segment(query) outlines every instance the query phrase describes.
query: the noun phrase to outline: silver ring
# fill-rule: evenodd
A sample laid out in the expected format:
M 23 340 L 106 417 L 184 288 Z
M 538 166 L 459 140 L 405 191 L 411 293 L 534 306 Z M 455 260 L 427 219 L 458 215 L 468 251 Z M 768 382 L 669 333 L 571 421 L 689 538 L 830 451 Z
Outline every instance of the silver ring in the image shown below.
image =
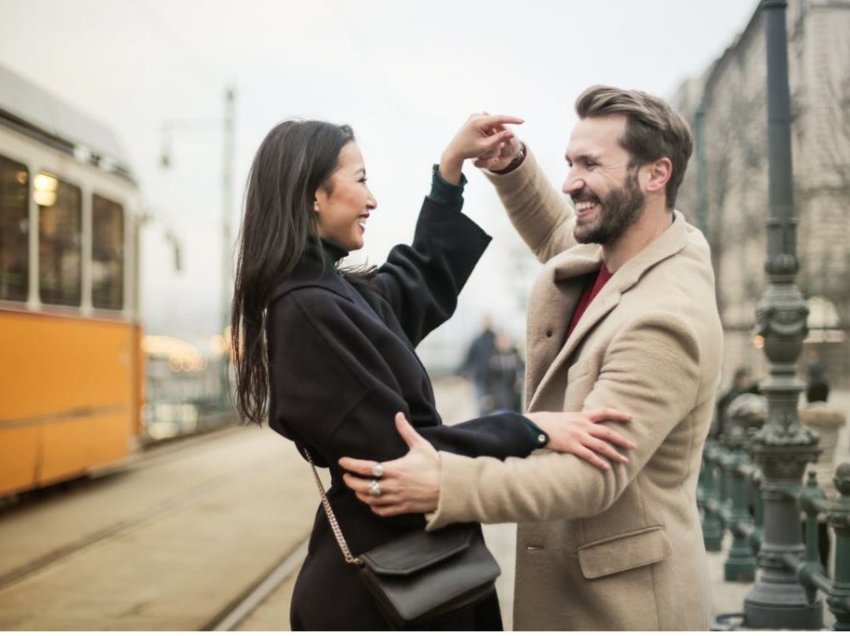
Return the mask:
M 377 480 L 372 480 L 369 486 L 369 494 L 374 497 L 380 497 L 382 493 L 380 485 Z
M 372 468 L 372 472 L 373 476 L 377 478 L 381 478 L 384 474 L 384 468 L 382 463 L 376 463 Z

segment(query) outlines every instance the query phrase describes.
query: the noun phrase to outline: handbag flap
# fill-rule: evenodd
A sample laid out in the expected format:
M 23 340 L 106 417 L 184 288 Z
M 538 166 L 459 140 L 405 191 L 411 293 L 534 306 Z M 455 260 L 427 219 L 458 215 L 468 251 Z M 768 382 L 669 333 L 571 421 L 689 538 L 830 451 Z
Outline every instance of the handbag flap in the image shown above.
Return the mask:
M 420 529 L 409 533 L 358 556 L 367 567 L 380 574 L 389 575 L 406 576 L 444 561 L 468 549 L 471 543 L 475 526 L 465 525 L 454 525 L 430 533 Z

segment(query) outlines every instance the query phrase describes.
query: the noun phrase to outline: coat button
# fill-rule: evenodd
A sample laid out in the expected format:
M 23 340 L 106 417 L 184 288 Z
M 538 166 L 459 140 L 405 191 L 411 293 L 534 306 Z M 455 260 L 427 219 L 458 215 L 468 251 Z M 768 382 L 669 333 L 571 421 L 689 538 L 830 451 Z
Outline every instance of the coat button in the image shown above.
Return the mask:
M 548 441 L 545 434 L 540 434 L 539 436 L 538 434 L 537 440 L 539 444 L 543 444 Z
M 553 333 L 552 329 L 547 329 L 546 332 L 546 337 L 552 337 Z

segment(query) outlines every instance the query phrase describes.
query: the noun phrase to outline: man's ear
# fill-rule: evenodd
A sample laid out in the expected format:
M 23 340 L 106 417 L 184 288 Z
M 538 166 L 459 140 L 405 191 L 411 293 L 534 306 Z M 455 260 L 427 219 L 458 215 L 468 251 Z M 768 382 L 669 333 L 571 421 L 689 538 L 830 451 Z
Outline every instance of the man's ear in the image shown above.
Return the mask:
M 647 193 L 657 193 L 664 190 L 672 175 L 673 170 L 672 163 L 668 157 L 662 157 L 650 164 L 649 177 L 646 187 Z

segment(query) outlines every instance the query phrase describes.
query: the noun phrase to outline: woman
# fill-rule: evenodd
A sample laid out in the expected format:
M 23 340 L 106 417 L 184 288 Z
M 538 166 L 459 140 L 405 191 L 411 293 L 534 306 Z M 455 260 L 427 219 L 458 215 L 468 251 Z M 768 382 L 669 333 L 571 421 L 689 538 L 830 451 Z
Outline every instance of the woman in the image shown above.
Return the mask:
M 401 456 L 408 450 L 392 423 L 399 411 L 437 448 L 467 455 L 524 456 L 547 444 L 558 450 L 565 449 L 564 432 L 541 420 L 544 430 L 514 412 L 491 416 L 450 427 L 442 426 L 429 379 L 413 347 L 453 313 L 458 294 L 491 238 L 461 213 L 462 161 L 492 151 L 512 136 L 506 129 L 490 134 L 494 127 L 521 121 L 513 117 L 472 116 L 447 147 L 421 211 L 412 244 L 396 246 L 381 269 L 354 271 L 337 269 L 335 264 L 349 252 L 362 247 L 366 223 L 377 204 L 366 183 L 365 164 L 350 127 L 312 121 L 285 121 L 272 130 L 258 149 L 249 178 L 233 304 L 233 335 L 240 412 L 248 419 L 261 423 L 268 407 L 269 426 L 309 452 L 316 463 L 330 467 L 332 485 L 327 496 L 353 554 L 373 548 L 425 523 L 420 514 L 385 519 L 374 515 L 344 485 L 337 461 L 341 456 L 370 456 L 382 461 Z M 321 630 L 388 629 L 388 625 L 357 575 L 356 567 L 345 563 L 322 508 L 317 509 L 308 555 L 298 577 L 292 599 L 291 628 Z M 494 595 L 475 606 L 421 626 L 425 629 L 501 630 L 498 602 Z M 598 433 L 623 446 L 628 442 Z M 620 455 L 609 446 L 612 459 Z

